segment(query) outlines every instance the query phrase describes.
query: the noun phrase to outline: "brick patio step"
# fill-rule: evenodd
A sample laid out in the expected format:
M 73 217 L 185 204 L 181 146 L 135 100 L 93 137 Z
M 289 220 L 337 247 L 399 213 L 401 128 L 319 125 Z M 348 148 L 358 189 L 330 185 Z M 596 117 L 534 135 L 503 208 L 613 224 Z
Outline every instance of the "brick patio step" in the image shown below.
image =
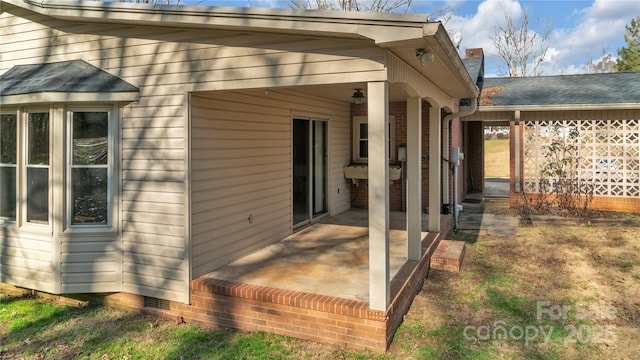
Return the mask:
M 465 250 L 465 241 L 445 240 L 441 240 L 439 244 L 431 258 L 430 268 L 436 270 L 443 270 L 453 272 L 459 272 L 462 264 Z

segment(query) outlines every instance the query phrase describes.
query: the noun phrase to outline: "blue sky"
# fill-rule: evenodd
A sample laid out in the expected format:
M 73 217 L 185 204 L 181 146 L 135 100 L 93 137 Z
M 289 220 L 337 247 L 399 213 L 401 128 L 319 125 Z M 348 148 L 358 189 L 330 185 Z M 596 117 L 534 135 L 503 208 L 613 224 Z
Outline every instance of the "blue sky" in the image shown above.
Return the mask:
M 530 31 L 538 31 L 538 18 L 544 21 L 550 18 L 552 31 L 547 56 L 541 67 L 543 75 L 568 74 L 584 72 L 583 66 L 590 60 L 596 61 L 602 58 L 604 51 L 612 53 L 617 58 L 617 49 L 624 45 L 625 26 L 629 24 L 631 19 L 640 16 L 640 0 L 531 0 L 527 1 L 509 0 L 450 0 L 438 1 L 414 0 L 408 12 L 413 13 L 436 14 L 440 10 L 447 8 L 451 11 L 442 18 L 430 16 L 431 20 L 447 19 L 445 26 L 450 33 L 461 32 L 463 37 L 460 47 L 461 54 L 465 54 L 463 49 L 480 47 L 484 49 L 487 61 L 485 68 L 487 76 L 496 76 L 499 72 L 498 64 L 502 64 L 496 56 L 491 38 L 495 33 L 497 27 L 504 24 L 505 12 L 517 18 L 525 11 L 529 12 L 530 22 Z M 182 4 L 193 4 L 249 7 L 287 7 L 281 0 L 225 0 L 213 1 L 181 0 Z

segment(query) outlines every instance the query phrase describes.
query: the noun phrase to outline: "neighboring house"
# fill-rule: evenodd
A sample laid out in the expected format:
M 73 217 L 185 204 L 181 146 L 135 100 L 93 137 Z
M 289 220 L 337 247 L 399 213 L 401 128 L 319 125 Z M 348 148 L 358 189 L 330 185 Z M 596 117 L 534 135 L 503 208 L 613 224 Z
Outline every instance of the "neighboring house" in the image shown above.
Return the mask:
M 548 169 L 551 145 L 554 140 L 571 150 L 565 155 L 560 155 L 560 160 L 565 159 L 570 178 L 578 179 L 585 192 L 593 192 L 592 207 L 596 209 L 640 212 L 640 73 L 603 73 L 595 74 L 502 78 L 486 78 L 478 112 L 463 119 L 467 121 L 481 121 L 486 125 L 511 125 L 511 131 L 511 204 L 516 205 L 521 201 L 520 192 L 535 194 L 545 190 L 541 186 L 551 187 L 557 182 L 557 178 L 543 175 L 543 170 Z M 475 178 L 483 178 L 483 173 L 476 168 Z
M 403 108 L 406 191 L 411 194 L 427 193 L 425 205 L 418 196 L 407 198 L 407 259 L 429 264 L 421 245 L 421 218 L 424 208 L 438 209 L 429 213 L 429 232 L 441 232 L 440 208 L 450 201 L 451 178 L 447 163 L 442 171 L 442 149 L 463 145 L 461 121 L 455 119 L 460 99 L 477 99 L 482 69 L 481 55 L 471 62 L 471 78 L 442 24 L 428 21 L 424 15 L 299 11 L 275 9 L 176 6 L 123 3 L 2 0 L 0 22 L 2 29 L 0 155 L 0 282 L 54 294 L 105 294 L 104 302 L 130 308 L 143 308 L 149 302 L 162 304 L 162 314 L 211 323 L 224 316 L 213 304 L 201 301 L 204 291 L 218 292 L 219 300 L 238 293 L 237 303 L 272 312 L 278 298 L 235 288 L 206 287 L 202 276 L 238 258 L 287 237 L 301 226 L 351 209 L 353 182 L 343 171 L 354 163 L 367 166 L 370 278 L 368 303 L 346 302 L 331 303 L 331 309 L 317 309 L 319 300 L 302 302 L 308 295 L 286 293 L 292 313 L 303 307 L 306 315 L 273 332 L 377 349 L 385 349 L 415 293 L 391 299 L 389 271 L 389 182 L 398 149 L 397 138 L 386 131 L 395 120 L 389 109 Z M 355 324 L 347 337 L 302 334 L 302 324 L 315 327 L 312 311 L 336 312 Z M 356 88 L 366 96 L 365 106 L 352 104 Z M 423 282 L 424 272 L 414 276 L 417 286 Z M 250 322 L 238 327 L 265 329 Z M 351 133 L 367 126 L 367 135 Z M 424 163 L 428 164 L 426 176 L 420 174 Z

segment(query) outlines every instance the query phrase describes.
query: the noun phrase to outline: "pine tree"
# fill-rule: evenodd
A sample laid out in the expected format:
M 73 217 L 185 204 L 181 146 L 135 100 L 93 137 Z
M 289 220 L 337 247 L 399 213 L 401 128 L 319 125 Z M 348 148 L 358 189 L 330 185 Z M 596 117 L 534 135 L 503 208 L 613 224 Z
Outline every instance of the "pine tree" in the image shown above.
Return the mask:
M 634 19 L 631 20 L 630 25 L 626 26 L 626 32 L 624 37 L 627 47 L 623 47 L 618 49 L 619 58 L 616 63 L 616 70 L 625 72 L 636 71 L 640 71 L 640 15 Z

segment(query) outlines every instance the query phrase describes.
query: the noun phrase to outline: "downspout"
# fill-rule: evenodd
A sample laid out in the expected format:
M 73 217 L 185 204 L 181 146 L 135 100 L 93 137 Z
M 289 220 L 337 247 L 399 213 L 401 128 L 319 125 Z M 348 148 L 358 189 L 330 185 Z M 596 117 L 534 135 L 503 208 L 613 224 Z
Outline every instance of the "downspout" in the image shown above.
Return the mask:
M 452 159 L 453 165 L 453 205 L 454 225 L 455 223 L 454 231 L 457 232 L 459 228 L 459 212 L 462 211 L 462 205 L 458 205 L 458 182 L 457 169 L 460 165 L 460 160 L 462 160 L 462 156 L 461 158 Z M 461 118 L 473 114 L 477 109 L 477 105 L 478 99 L 477 97 L 471 101 L 471 106 L 460 111 L 456 113 L 447 114 L 443 119 L 445 123 L 447 123 L 454 118 Z

